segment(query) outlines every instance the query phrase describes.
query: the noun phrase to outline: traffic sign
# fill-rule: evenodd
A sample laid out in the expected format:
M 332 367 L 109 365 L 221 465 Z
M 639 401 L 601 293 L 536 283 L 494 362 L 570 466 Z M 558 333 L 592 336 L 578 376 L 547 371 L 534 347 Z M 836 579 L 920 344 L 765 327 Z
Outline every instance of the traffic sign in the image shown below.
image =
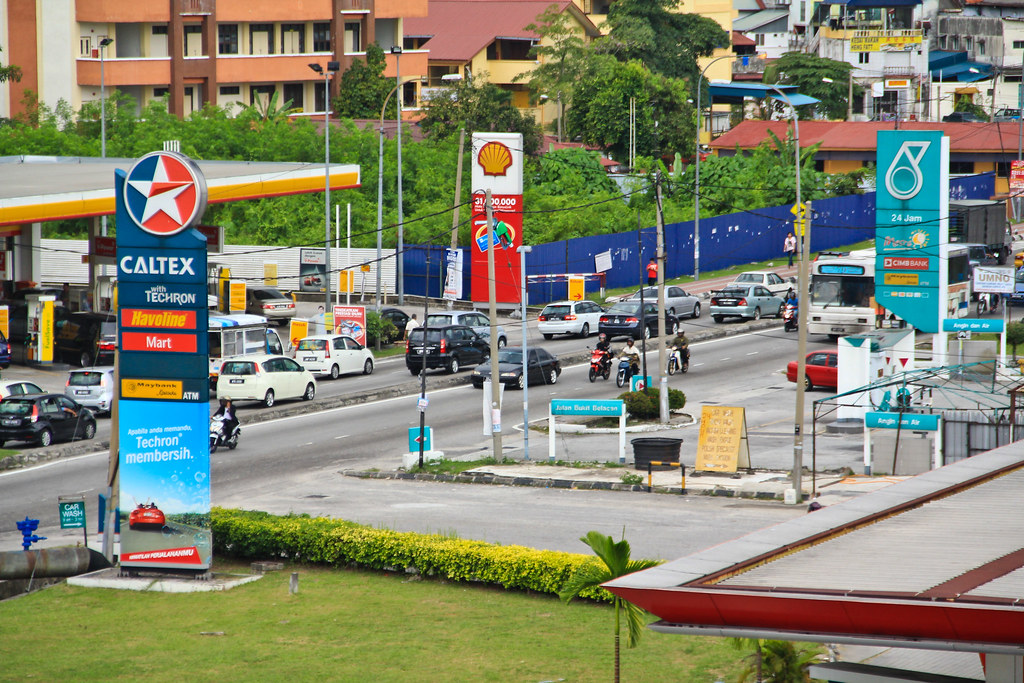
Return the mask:
M 59 500 L 59 507 L 60 529 L 86 528 L 86 510 L 84 500 Z
M 794 216 L 798 216 L 803 219 L 806 215 L 807 207 L 806 203 L 802 203 L 796 204 L 796 203 L 791 207 L 790 211 Z

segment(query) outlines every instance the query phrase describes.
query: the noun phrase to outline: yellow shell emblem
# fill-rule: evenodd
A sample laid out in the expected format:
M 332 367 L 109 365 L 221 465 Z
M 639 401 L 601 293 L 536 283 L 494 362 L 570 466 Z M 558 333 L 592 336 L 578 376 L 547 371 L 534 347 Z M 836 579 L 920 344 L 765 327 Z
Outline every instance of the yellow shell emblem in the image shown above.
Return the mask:
M 512 155 L 507 146 L 499 142 L 491 141 L 484 145 L 481 149 L 478 155 L 478 162 L 484 171 L 484 175 L 497 176 L 504 176 L 507 170 L 512 164 Z

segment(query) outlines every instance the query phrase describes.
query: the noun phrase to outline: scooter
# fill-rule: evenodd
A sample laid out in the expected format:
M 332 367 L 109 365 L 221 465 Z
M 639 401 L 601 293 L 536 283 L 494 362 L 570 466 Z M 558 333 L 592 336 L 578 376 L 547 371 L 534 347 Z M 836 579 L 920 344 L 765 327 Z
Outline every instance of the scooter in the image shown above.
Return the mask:
M 230 435 L 225 435 L 225 421 L 223 416 L 218 415 L 211 418 L 209 437 L 210 439 L 210 454 L 215 453 L 220 446 L 227 446 L 229 450 L 234 450 L 237 446 L 241 431 L 240 427 L 236 425 Z
M 667 364 L 667 374 L 674 375 L 676 371 L 680 371 L 685 374 L 688 370 L 690 361 L 690 355 L 688 347 L 682 351 L 677 347 L 673 346 Z
M 798 323 L 798 307 L 788 302 L 785 306 L 782 317 L 784 324 L 784 331 L 789 332 L 797 329 Z
M 617 386 L 620 388 L 629 382 L 633 374 L 632 366 L 629 358 L 622 358 L 619 363 L 616 381 Z
M 599 376 L 606 380 L 610 377 L 611 359 L 611 354 L 607 350 L 593 349 L 591 354 L 590 365 L 588 376 L 590 382 L 594 382 Z

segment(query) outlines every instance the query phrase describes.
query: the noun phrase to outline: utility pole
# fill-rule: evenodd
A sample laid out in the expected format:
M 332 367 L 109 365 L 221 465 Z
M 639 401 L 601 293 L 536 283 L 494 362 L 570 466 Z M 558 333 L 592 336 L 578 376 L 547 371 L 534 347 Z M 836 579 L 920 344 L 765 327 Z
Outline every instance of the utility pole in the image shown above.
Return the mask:
M 668 424 L 669 418 L 668 381 L 666 370 L 666 345 L 669 341 L 668 334 L 667 313 L 665 303 L 665 292 L 664 275 L 665 263 L 664 230 L 661 193 L 661 175 L 659 171 L 655 178 L 656 218 L 656 252 L 658 268 L 657 272 L 658 304 L 658 331 L 662 338 L 658 346 L 658 360 L 657 364 L 659 379 L 659 410 L 661 423 Z
M 487 234 L 488 294 L 490 323 L 490 357 L 491 379 L 491 418 L 493 445 L 493 456 L 496 462 L 502 462 L 503 458 L 502 449 L 502 437 L 501 432 L 494 429 L 495 419 L 495 411 L 498 411 L 500 426 L 501 393 L 498 357 L 497 314 L 496 303 L 496 281 L 494 246 L 493 242 L 494 234 L 493 230 L 494 226 L 491 190 L 486 190 L 485 203 Z
M 465 126 L 460 128 L 459 144 L 457 160 L 455 192 L 453 200 L 453 208 L 452 227 L 450 247 L 453 250 L 458 248 L 458 230 L 460 214 L 460 208 L 461 190 L 463 167 L 463 159 L 465 135 Z M 452 310 L 454 306 L 454 300 L 449 299 L 447 303 L 448 310 Z

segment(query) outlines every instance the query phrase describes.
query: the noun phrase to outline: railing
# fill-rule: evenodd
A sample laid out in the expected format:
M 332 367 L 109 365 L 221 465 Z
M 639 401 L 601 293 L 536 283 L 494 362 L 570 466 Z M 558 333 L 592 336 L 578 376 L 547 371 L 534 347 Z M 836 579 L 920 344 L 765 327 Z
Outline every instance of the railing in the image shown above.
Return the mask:
M 884 76 L 889 77 L 913 77 L 917 73 L 913 66 L 885 66 L 883 72 Z
M 209 15 L 214 13 L 216 1 L 215 0 L 182 0 L 181 5 L 181 15 Z
M 371 10 L 370 5 L 371 3 L 367 0 L 344 0 L 341 4 L 341 12 L 368 12 Z
M 758 57 L 752 57 L 748 59 L 746 65 L 741 58 L 732 62 L 732 72 L 734 76 L 741 74 L 763 74 L 767 61 Z

